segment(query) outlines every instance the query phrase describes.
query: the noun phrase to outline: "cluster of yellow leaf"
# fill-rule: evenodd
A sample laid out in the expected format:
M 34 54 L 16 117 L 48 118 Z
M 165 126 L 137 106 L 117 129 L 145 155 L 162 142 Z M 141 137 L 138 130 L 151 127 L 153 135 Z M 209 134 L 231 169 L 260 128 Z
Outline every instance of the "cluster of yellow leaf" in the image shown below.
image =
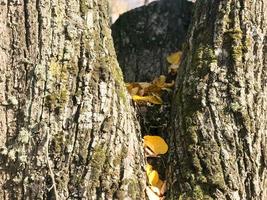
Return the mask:
M 159 177 L 159 175 L 157 171 L 152 169 L 154 168 L 150 165 L 150 164 L 146 164 L 146 172 L 148 179 L 149 184 L 150 186 L 146 188 L 146 190 L 149 200 L 159 200 L 164 198 L 163 196 L 166 190 L 166 181 L 162 181 Z M 146 154 L 147 157 L 156 157 L 160 155 L 165 154 L 168 150 L 168 146 L 164 139 L 159 136 L 155 136 L 147 135 L 143 137 L 144 141 L 144 147 Z
M 154 168 L 149 164 L 147 164 L 146 167 L 146 172 L 150 186 L 151 187 L 146 188 L 149 199 L 149 200 L 153 200 L 162 198 L 162 197 L 166 190 L 166 181 L 162 181 L 159 177 L 159 175 L 157 171 L 152 169 Z
M 161 98 L 161 94 L 163 90 L 165 90 L 170 91 L 174 84 L 174 81 L 170 82 L 172 83 L 167 83 L 166 80 L 167 79 L 165 75 L 161 75 L 161 76 L 155 78 L 151 83 L 145 82 L 139 82 L 127 83 L 126 86 L 128 91 L 132 97 L 132 99 L 136 102 L 141 104 L 143 103 L 162 104 L 163 102 Z M 170 64 L 170 66 L 168 70 L 168 73 L 172 75 L 176 74 L 179 67 L 181 61 L 182 53 L 183 52 L 179 51 L 168 55 L 167 60 Z
M 133 100 L 138 103 L 143 103 L 162 104 L 163 102 L 161 98 L 162 91 L 166 90 L 170 91 L 174 84 L 174 79 L 170 79 L 173 81 L 170 83 L 166 82 L 167 78 L 163 74 L 153 80 L 151 83 L 145 82 L 141 82 L 127 83 L 126 86 L 128 91 L 132 97 Z M 146 192 L 149 200 L 160 200 L 164 199 L 164 194 L 166 191 L 166 181 L 161 180 L 157 171 L 153 169 L 153 168 L 150 164 L 146 164 L 146 172 L 148 179 L 149 186 L 146 187 Z M 144 143 L 144 148 L 146 157 L 158 157 L 168 152 L 168 146 L 164 139 L 159 136 L 146 135 L 143 139 Z M 167 57 L 167 61 L 171 64 L 170 65 L 168 72 L 171 77 L 176 77 L 177 71 L 179 67 L 181 60 L 182 56 L 182 52 L 178 51 L 178 52 L 173 53 Z
M 132 97 L 133 100 L 138 103 L 144 103 L 148 102 L 154 104 L 162 104 L 163 102 L 161 98 L 161 94 L 163 90 L 165 90 L 170 91 L 174 84 L 174 82 L 170 83 L 167 83 L 166 80 L 166 76 L 162 75 L 153 80 L 151 83 L 145 82 L 141 82 L 127 83 L 126 86 L 128 91 Z

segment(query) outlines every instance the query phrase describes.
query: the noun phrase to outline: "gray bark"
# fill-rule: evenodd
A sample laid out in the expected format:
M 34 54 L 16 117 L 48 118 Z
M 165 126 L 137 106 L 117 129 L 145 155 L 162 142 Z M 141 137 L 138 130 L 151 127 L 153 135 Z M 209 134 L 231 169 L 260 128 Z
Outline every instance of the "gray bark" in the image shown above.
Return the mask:
M 168 164 L 169 168 L 169 199 L 204 199 L 263 200 L 267 199 L 267 148 L 266 144 L 267 130 L 267 32 L 267 4 L 266 0 L 248 1 L 225 0 L 219 1 L 208 0 L 204 1 L 198 0 L 196 4 L 195 11 L 188 37 L 187 44 L 184 49 L 185 57 L 177 77 L 175 95 L 172 110 L 172 131 L 169 142 L 171 146 Z
M 168 69 L 166 58 L 170 53 L 180 50 L 184 41 L 191 17 L 193 3 L 182 0 L 160 0 L 149 4 L 149 5 L 140 7 L 123 14 L 119 18 L 112 26 L 112 35 L 114 40 L 114 44 L 118 58 L 119 63 L 124 75 L 125 81 L 129 82 L 140 81 L 151 81 L 157 76 L 167 73 Z
M 0 1 L 0 33 L 1 37 L 0 46 L 0 147 L 0 199 L 113 199 L 144 199 L 145 176 L 141 168 L 143 164 L 143 155 L 139 127 L 125 90 L 121 72 L 117 63 L 108 22 L 108 12 L 107 1 L 103 0 L 96 1 L 54 0 L 19 1 Z

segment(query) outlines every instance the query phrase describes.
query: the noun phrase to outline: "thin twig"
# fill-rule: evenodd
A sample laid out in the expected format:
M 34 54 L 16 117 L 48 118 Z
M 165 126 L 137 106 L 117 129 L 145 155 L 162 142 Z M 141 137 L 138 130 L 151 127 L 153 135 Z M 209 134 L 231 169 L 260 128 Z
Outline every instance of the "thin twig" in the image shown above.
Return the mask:
M 54 190 L 55 200 L 59 200 L 57 189 L 56 184 L 55 177 L 50 163 L 49 152 L 49 139 L 50 141 L 48 130 L 46 130 L 47 132 L 46 137 L 47 135 L 46 151 L 46 157 L 49 170 L 51 179 L 52 179 L 52 186 Z

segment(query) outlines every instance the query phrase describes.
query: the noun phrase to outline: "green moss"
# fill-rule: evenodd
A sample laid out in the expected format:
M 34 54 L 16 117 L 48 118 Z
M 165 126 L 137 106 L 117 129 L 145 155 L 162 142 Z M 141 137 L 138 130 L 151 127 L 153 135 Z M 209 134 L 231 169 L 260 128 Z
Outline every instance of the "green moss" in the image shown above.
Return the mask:
M 192 157 L 192 162 L 193 166 L 197 172 L 201 172 L 202 170 L 202 169 L 199 158 L 195 155 L 195 156 Z
M 50 109 L 55 109 L 59 110 L 65 106 L 69 99 L 69 92 L 67 89 L 68 80 L 69 72 L 68 66 L 69 65 L 58 62 L 56 58 L 52 58 L 49 65 L 49 69 L 48 73 L 50 74 L 52 80 L 51 80 L 49 84 L 52 89 L 52 92 L 45 97 L 45 105 Z M 55 89 L 58 88 L 58 84 L 62 85 L 61 86 L 59 90 Z
M 197 184 L 194 188 L 193 192 L 192 197 L 194 200 L 202 200 L 204 196 L 203 193 L 202 188 L 198 185 Z
M 243 50 L 246 52 L 248 52 L 250 48 L 251 50 L 252 46 L 252 41 L 250 37 L 246 36 L 245 39 L 245 43 L 243 47 Z
M 186 133 L 187 133 L 189 139 L 191 144 L 197 144 L 198 141 L 197 130 L 198 129 L 197 126 L 189 126 L 187 129 Z
M 56 93 L 52 93 L 52 94 L 46 96 L 45 101 L 45 106 L 49 108 L 50 109 L 54 109 L 56 105 L 57 101 L 57 94 Z
M 241 106 L 238 102 L 234 102 L 230 104 L 230 107 L 232 111 L 236 112 L 240 110 L 241 110 L 242 107 Z
M 233 45 L 232 50 L 232 54 L 231 54 L 234 61 L 237 62 L 241 62 L 242 60 L 242 46 L 240 45 Z
M 207 183 L 207 179 L 204 175 L 200 174 L 197 176 L 197 181 L 201 183 Z
M 68 101 L 69 97 L 68 91 L 64 88 L 62 89 L 58 92 L 54 92 L 46 96 L 45 100 L 45 104 L 49 109 L 53 109 L 58 108 L 60 109 L 64 107 Z
M 88 12 L 89 8 L 88 1 L 84 0 L 81 0 L 80 3 L 80 10 L 83 16 L 85 16 Z
M 138 188 L 138 182 L 134 179 L 125 179 L 122 184 L 125 185 L 129 186 L 128 187 L 128 192 L 130 198 L 131 196 L 131 199 L 136 199 L 136 197 L 139 191 Z
M 119 90 L 118 93 L 120 99 L 122 99 L 122 101 L 125 105 L 126 101 L 126 98 L 125 89 L 121 89 L 123 90 Z
M 61 133 L 56 134 L 53 138 L 52 142 L 54 147 L 55 153 L 61 153 L 62 151 L 62 147 L 63 149 L 65 144 L 63 143 L 65 142 L 64 139 L 64 133 L 60 132 Z
M 91 165 L 92 169 L 91 178 L 94 180 L 98 180 L 99 177 L 101 172 L 102 172 L 102 169 L 104 166 L 105 161 L 108 156 L 109 158 L 109 155 L 106 155 L 106 151 L 104 149 L 101 145 L 99 145 L 94 148 L 92 157 L 91 161 Z
M 192 69 L 194 74 L 196 74 L 196 77 L 203 77 L 209 73 L 211 64 L 213 63 L 217 63 L 217 59 L 215 55 L 214 50 L 211 46 L 207 45 L 203 45 L 201 42 L 195 49 L 193 52 L 192 57 L 192 63 L 193 67 Z
M 223 190 L 225 189 L 225 183 L 224 178 L 222 172 L 219 171 L 216 173 L 211 177 L 210 178 L 210 183 L 215 186 L 215 187 L 220 189 Z
M 181 200 L 212 200 L 215 198 L 212 198 L 209 194 L 205 193 L 205 192 L 201 186 L 199 185 L 195 185 L 193 189 L 193 190 L 180 194 L 178 199 Z
M 228 33 L 230 37 L 235 40 L 241 40 L 242 39 L 242 35 L 243 33 L 241 29 L 239 28 L 235 28 L 237 29 L 231 29 L 225 32 L 227 35 Z
M 256 131 L 254 126 L 253 125 L 253 124 L 249 115 L 247 111 L 246 110 L 242 110 L 244 111 L 241 111 L 242 119 L 244 127 L 247 131 L 252 133 Z
M 60 92 L 58 99 L 58 100 L 59 105 L 57 105 L 61 108 L 63 108 L 67 102 L 69 97 L 69 95 L 68 91 L 64 88 L 65 89 L 61 89 Z
M 233 62 L 236 64 L 240 63 L 242 60 L 242 56 L 244 48 L 243 49 L 242 41 L 242 37 L 243 33 L 241 29 L 237 28 L 238 29 L 231 29 L 225 32 L 225 37 L 228 48 L 230 48 L 230 54 Z

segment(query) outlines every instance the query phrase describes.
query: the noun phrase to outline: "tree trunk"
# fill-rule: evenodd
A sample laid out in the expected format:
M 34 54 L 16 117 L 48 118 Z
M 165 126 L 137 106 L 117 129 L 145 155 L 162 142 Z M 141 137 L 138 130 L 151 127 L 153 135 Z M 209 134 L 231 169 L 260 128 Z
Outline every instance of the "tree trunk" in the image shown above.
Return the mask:
M 1 37 L 0 48 L 1 71 L 0 78 L 0 148 L 0 199 L 113 199 L 144 199 L 145 179 L 142 169 L 143 163 L 143 156 L 139 128 L 132 108 L 125 90 L 121 72 L 117 63 L 108 22 L 108 8 L 106 0 L 85 1 L 63 0 L 10 1 L 2 0 L 0 4 L 0 33 Z
M 176 87 L 172 111 L 172 131 L 169 143 L 172 144 L 168 164 L 170 168 L 169 183 L 170 190 L 169 199 L 221 199 L 233 200 L 246 199 L 263 200 L 267 199 L 267 148 L 266 144 L 267 126 L 267 40 L 267 4 L 266 0 L 248 1 L 226 0 L 216 1 L 210 0 L 202 1 L 198 0 L 196 4 L 195 11 L 192 21 L 186 46 L 184 50 L 185 56 L 176 81 Z

